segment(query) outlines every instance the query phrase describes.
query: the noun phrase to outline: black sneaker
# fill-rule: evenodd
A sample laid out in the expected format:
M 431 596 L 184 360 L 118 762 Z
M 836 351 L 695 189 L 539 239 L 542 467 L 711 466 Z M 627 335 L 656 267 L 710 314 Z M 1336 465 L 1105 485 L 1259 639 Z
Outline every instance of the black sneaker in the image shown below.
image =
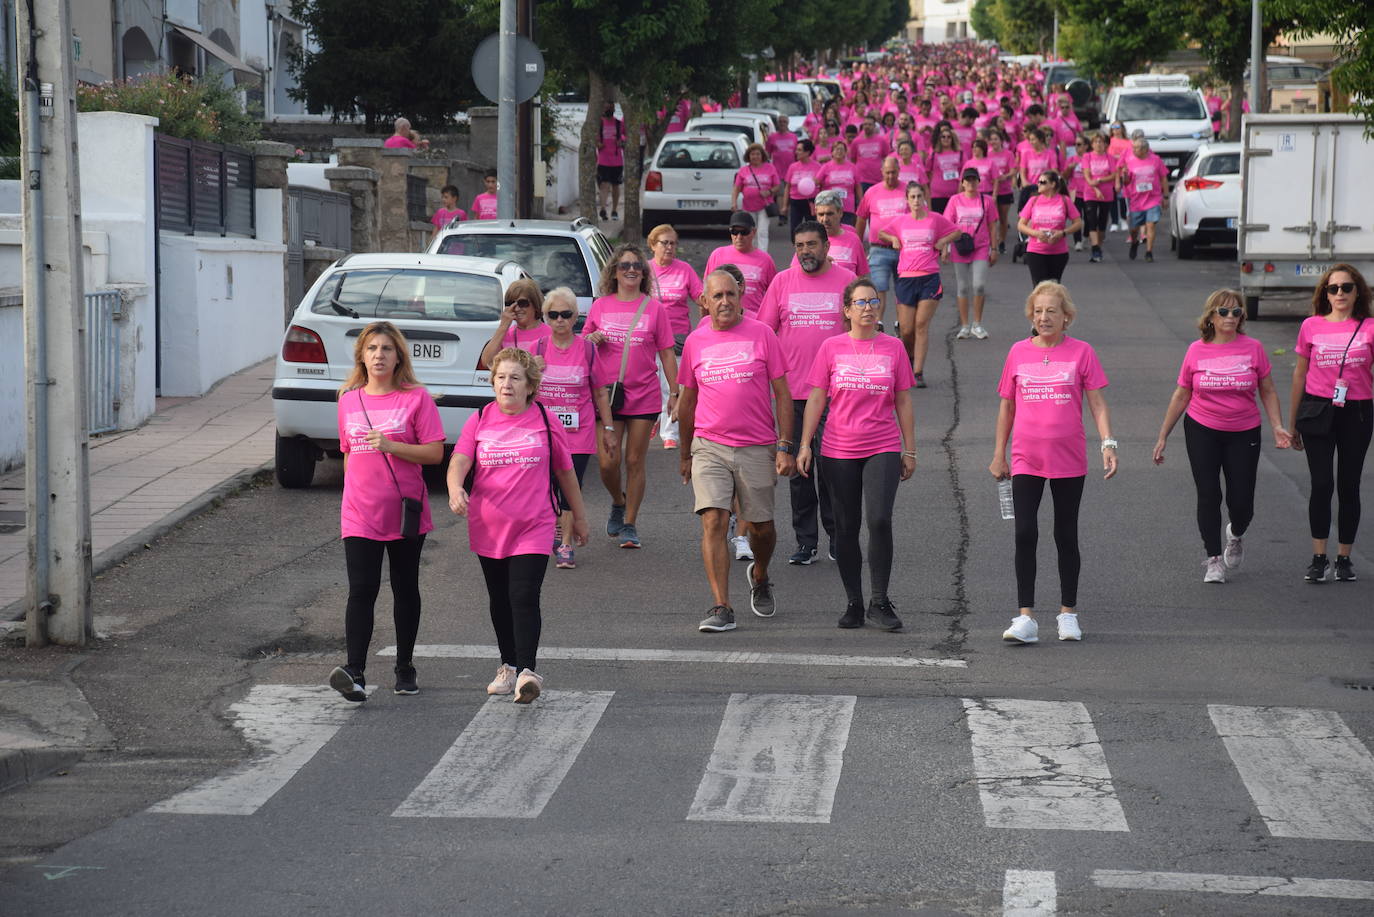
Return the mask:
M 394 667 L 395 679 L 394 694 L 399 695 L 415 695 L 419 693 L 416 674 L 416 670 L 413 665 Z
M 788 563 L 794 565 L 811 565 L 816 559 L 818 551 L 816 547 L 810 547 L 798 546 L 796 551 L 788 558 Z
M 367 695 L 365 691 L 365 680 L 362 673 L 356 673 L 346 666 L 338 666 L 330 673 L 329 682 L 330 687 L 339 692 L 346 700 L 354 702 L 362 702 L 367 700 Z
M 1154 261 L 1154 256 L 1152 250 L 1147 250 L 1145 254 L 1145 261 L 1151 263 Z
M 867 612 L 867 620 L 876 627 L 883 630 L 892 631 L 900 630 L 903 625 L 901 620 L 895 613 L 895 608 L 889 599 L 880 601 L 875 599 L 870 601 Z
M 843 629 L 853 629 L 862 627 L 864 622 L 864 606 L 862 602 L 848 602 L 845 611 L 838 621 L 837 626 Z
M 1132 261 L 1136 259 L 1139 245 L 1139 240 L 1131 240 L 1129 248 L 1129 257 Z
M 607 212 L 605 208 L 601 208 L 599 212 L 599 216 L 602 221 L 607 220 L 608 216 Z
M 1321 583 L 1326 580 L 1329 563 L 1325 554 L 1314 554 L 1311 562 L 1306 571 L 1304 578 L 1306 582 L 1313 583 Z
M 919 389 L 923 389 L 927 388 L 927 383 L 925 382 L 923 372 L 914 372 L 915 383 L 915 387 Z
M 1357 579 L 1350 556 L 1338 556 L 1335 561 L 1334 566 L 1334 573 L 1336 581 L 1352 582 Z

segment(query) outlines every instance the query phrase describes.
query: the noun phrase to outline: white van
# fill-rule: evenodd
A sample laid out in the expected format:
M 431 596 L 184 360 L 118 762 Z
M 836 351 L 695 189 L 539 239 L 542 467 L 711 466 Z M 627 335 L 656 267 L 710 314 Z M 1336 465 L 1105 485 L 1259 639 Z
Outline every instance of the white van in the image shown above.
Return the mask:
M 799 82 L 773 81 L 757 83 L 757 91 L 758 107 L 769 108 L 789 117 L 789 128 L 793 133 L 800 129 L 802 120 L 811 112 L 813 95 L 810 86 Z
M 1128 137 L 1137 129 L 1143 130 L 1152 150 L 1158 154 L 1171 172 L 1180 168 L 1201 143 L 1212 137 L 1212 123 L 1202 92 L 1191 87 L 1188 76 L 1181 74 L 1138 74 L 1125 77 L 1122 86 L 1113 88 L 1108 95 L 1103 115 L 1104 123 L 1122 122 Z

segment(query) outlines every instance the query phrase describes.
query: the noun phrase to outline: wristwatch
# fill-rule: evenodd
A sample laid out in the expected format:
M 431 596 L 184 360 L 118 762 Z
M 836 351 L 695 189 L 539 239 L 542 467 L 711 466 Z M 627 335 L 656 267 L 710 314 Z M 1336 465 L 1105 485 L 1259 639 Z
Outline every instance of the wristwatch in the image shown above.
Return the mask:
M 795 455 L 797 451 L 795 445 L 788 443 L 783 443 L 781 442 L 776 445 L 776 451 L 780 453 L 791 455 Z

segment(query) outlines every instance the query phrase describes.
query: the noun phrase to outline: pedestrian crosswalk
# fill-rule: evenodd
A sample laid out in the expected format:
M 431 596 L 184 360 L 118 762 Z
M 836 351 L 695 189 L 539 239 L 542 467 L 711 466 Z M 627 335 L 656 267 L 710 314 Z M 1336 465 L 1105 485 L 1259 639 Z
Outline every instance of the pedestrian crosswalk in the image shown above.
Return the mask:
M 637 797 L 675 808 L 667 816 L 689 822 L 827 825 L 847 816 L 835 803 L 845 792 L 883 794 L 883 804 L 901 805 L 900 795 L 932 768 L 961 768 L 967 776 L 947 785 L 977 787 L 977 801 L 955 798 L 955 804 L 975 806 L 988 829 L 1131 832 L 1130 800 L 1113 777 L 1113 747 L 1102 742 L 1094 717 L 1121 718 L 1122 710 L 1076 702 L 997 698 L 880 698 L 822 694 L 728 694 L 660 695 L 594 690 L 549 691 L 530 707 L 512 704 L 508 698 L 470 699 L 472 713 L 459 710 L 453 739 L 435 736 L 433 762 L 414 762 L 418 783 L 400 790 L 384 811 L 401 818 L 540 818 L 561 792 L 606 791 L 604 779 L 574 779 L 588 754 L 601 767 L 614 761 L 613 788 L 649 787 Z M 1314 709 L 1215 705 L 1193 712 L 1231 772 L 1219 774 L 1245 821 L 1257 812 L 1272 836 L 1374 842 L 1374 756 L 1337 712 Z M 258 753 L 243 764 L 151 807 L 153 812 L 176 815 L 251 815 L 259 811 L 328 745 L 330 766 L 339 767 L 393 729 L 398 749 L 425 710 L 412 699 L 379 698 L 366 705 L 347 704 L 325 686 L 256 685 L 229 712 Z M 902 786 L 875 777 L 874 749 L 888 749 L 902 758 Z M 1008 899 L 1045 897 L 1032 872 L 1009 886 Z M 920 757 L 938 744 L 953 749 L 927 768 Z M 614 810 L 615 793 L 596 800 L 596 811 Z M 653 732 L 644 732 L 645 719 L 659 719 Z M 453 703 L 446 698 L 442 708 L 452 722 Z M 657 744 L 651 749 L 639 743 L 650 734 Z

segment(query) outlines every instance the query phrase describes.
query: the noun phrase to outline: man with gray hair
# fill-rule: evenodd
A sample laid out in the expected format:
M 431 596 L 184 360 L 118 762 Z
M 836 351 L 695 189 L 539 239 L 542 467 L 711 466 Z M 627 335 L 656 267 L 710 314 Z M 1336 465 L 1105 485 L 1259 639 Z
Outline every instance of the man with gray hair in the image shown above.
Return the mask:
M 826 230 L 830 261 L 860 276 L 869 274 L 869 263 L 860 237 L 851 226 L 842 223 L 845 199 L 843 193 L 833 189 L 820 192 L 815 199 L 816 219 Z M 798 268 L 799 262 L 795 256 L 789 266 Z
M 411 122 L 402 116 L 394 121 L 394 133 L 384 141 L 384 148 L 404 148 L 409 149 L 428 148 L 429 142 L 412 129 Z

